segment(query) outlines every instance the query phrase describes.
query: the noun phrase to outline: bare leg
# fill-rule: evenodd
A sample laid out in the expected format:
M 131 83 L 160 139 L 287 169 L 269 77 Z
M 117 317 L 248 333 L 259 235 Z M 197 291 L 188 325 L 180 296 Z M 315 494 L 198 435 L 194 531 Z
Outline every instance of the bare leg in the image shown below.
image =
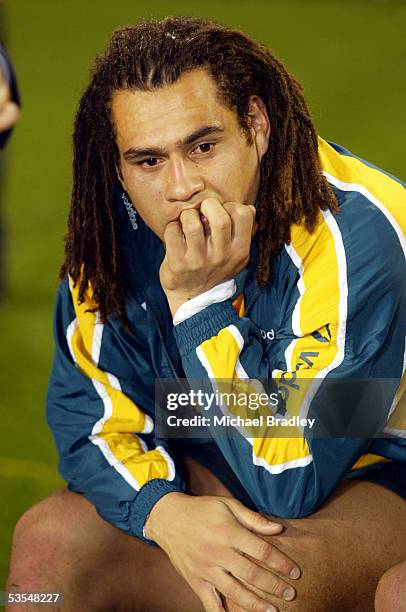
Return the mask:
M 202 606 L 188 585 L 173 567 L 166 555 L 161 549 L 149 546 L 113 527 L 99 516 L 92 505 L 84 497 L 63 489 L 34 506 L 25 513 L 17 525 L 14 535 L 7 590 L 25 592 L 30 591 L 59 592 L 63 594 L 63 601 L 58 609 L 68 612 L 114 612 L 163 612 L 202 612 Z M 185 458 L 189 475 L 188 490 L 194 494 L 231 495 L 213 474 L 192 459 Z M 9 605 L 6 612 L 21 612 L 21 606 Z M 30 605 L 29 610 L 37 609 Z
M 198 600 L 161 550 L 150 547 L 124 534 L 101 519 L 90 504 L 80 496 L 65 491 L 53 495 L 28 511 L 16 528 L 8 588 L 23 591 L 31 590 L 60 591 L 66 595 L 62 610 L 91 611 L 196 612 L 202 609 Z M 363 612 L 373 611 L 374 593 L 380 577 L 392 566 L 406 559 L 406 504 L 396 495 L 379 486 L 364 482 L 354 482 L 342 486 L 328 503 L 313 516 L 303 519 L 282 520 L 287 530 L 280 536 L 272 538 L 272 542 L 302 566 L 304 576 L 298 581 L 292 581 L 297 590 L 297 600 L 290 602 L 273 601 L 281 611 L 304 612 L 329 612 L 347 610 Z M 216 477 L 191 459 L 188 463 L 190 478 L 190 490 L 195 494 L 230 495 Z M 13 612 L 13 607 L 9 607 L 7 612 Z
M 11 591 L 31 591 L 60 592 L 64 598 L 58 610 L 69 612 L 117 611 L 148 612 L 162 611 L 175 612 L 193 612 L 202 609 L 197 598 L 173 567 L 163 551 L 156 547 L 151 547 L 115 528 L 100 518 L 91 504 L 79 495 L 64 490 L 52 495 L 29 510 L 22 518 L 15 531 L 9 578 L 7 589 Z M 21 612 L 21 607 L 9 606 L 7 612 Z
M 375 608 L 376 612 L 406 612 L 406 561 L 391 568 L 383 575 L 379 581 L 375 596 Z
M 323 508 L 306 519 L 275 519 L 287 526 L 282 536 L 268 538 L 302 566 L 303 575 L 300 581 L 290 581 L 299 594 L 294 602 L 282 602 L 274 597 L 273 602 L 281 610 L 296 612 L 321 612 L 350 610 L 354 612 L 366 612 L 374 610 L 374 593 L 376 612 L 406 612 L 406 561 L 398 563 L 406 558 L 406 504 L 400 497 L 380 486 L 360 481 L 353 481 L 342 486 Z M 190 471 L 193 487 L 197 494 L 205 495 L 206 477 L 196 463 Z M 216 486 L 216 494 L 226 496 L 230 494 L 211 472 L 209 486 Z M 229 611 L 238 610 L 231 605 Z
M 279 519 L 287 527 L 282 535 L 269 538 L 273 543 L 298 563 L 303 571 L 302 579 L 290 582 L 297 589 L 297 598 L 291 602 L 282 602 L 271 596 L 270 600 L 283 612 L 336 612 L 340 611 L 369 612 L 374 611 L 374 595 L 380 578 L 388 569 L 406 559 L 406 503 L 397 495 L 378 485 L 360 481 L 355 481 L 341 486 L 333 497 L 316 513 L 303 519 Z M 392 581 L 384 584 L 381 600 L 387 599 L 394 590 Z M 398 612 L 401 608 L 383 607 L 377 612 Z M 237 612 L 238 606 L 229 605 L 229 612 Z M 405 569 L 403 564 L 403 579 L 405 579 Z

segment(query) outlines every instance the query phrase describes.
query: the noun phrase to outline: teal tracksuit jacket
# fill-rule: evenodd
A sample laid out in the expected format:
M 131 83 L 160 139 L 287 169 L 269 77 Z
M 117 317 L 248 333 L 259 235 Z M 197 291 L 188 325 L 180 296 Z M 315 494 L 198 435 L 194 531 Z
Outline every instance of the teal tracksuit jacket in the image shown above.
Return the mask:
M 55 356 L 47 400 L 47 417 L 60 455 L 60 471 L 72 490 L 83 494 L 94 504 L 101 516 L 127 533 L 144 540 L 144 522 L 155 503 L 168 492 L 185 490 L 184 478 L 171 440 L 157 437 L 154 427 L 155 402 L 154 379 L 179 377 L 239 380 L 246 377 L 290 381 L 290 400 L 286 405 L 287 414 L 333 416 L 351 408 L 344 402 L 322 401 L 324 389 L 330 379 L 391 379 L 397 383 L 371 410 L 371 419 L 386 437 L 313 437 L 306 428 L 280 438 L 276 435 L 261 438 L 245 436 L 220 437 L 214 441 L 259 511 L 282 517 L 303 517 L 315 511 L 345 476 L 375 463 L 390 460 L 406 463 L 406 430 L 404 386 L 406 318 L 406 263 L 405 259 L 406 191 L 401 181 L 320 138 L 319 151 L 323 172 L 335 191 L 341 213 L 320 212 L 318 225 L 311 235 L 301 224 L 292 227 L 292 241 L 276 257 L 271 282 L 262 290 L 256 284 L 252 264 L 239 280 L 237 294 L 230 300 L 210 305 L 175 327 L 157 274 L 165 252 L 159 240 L 144 224 L 118 186 L 113 194 L 129 285 L 126 311 L 133 333 L 127 333 L 113 317 L 103 325 L 89 289 L 87 302 L 78 304 L 78 289 L 67 279 L 59 287 L 55 316 Z

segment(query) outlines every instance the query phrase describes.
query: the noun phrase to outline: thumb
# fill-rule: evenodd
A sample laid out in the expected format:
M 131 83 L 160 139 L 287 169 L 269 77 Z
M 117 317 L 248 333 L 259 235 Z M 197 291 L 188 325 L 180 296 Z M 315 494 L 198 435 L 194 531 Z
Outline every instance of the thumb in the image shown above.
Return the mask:
M 284 528 L 282 524 L 270 520 L 259 513 L 251 510 L 246 507 L 240 502 L 234 499 L 224 500 L 235 517 L 243 526 L 250 530 L 266 535 L 275 535 L 281 533 Z

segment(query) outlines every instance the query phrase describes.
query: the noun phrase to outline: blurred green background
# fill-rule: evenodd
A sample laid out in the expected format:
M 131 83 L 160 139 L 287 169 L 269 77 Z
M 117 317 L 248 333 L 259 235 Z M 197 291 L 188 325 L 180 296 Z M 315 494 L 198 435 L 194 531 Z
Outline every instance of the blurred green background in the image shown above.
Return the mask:
M 406 139 L 405 111 L 406 107 L 406 3 L 401 1 L 345 0 L 262 0 L 150 1 L 146 3 L 128 0 L 11 0 L 3 5 L 4 21 L 2 28 L 17 71 L 25 110 L 7 151 L 7 174 L 2 204 L 7 217 L 8 239 L 8 293 L 5 304 L 0 308 L 0 411 L 0 591 L 4 585 L 13 526 L 24 510 L 62 484 L 57 475 L 57 458 L 44 416 L 44 402 L 52 355 L 52 308 L 62 254 L 64 229 L 70 193 L 71 128 L 74 112 L 94 54 L 102 50 L 111 30 L 117 26 L 135 22 L 140 17 L 162 17 L 168 14 L 190 14 L 206 16 L 241 28 L 269 45 L 303 84 L 319 133 L 406 180 L 403 150 Z

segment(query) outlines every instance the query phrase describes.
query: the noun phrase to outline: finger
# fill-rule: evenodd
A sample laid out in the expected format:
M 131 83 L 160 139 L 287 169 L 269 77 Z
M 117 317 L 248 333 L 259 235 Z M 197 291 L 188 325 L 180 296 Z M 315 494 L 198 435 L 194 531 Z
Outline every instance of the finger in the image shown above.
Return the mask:
M 210 228 L 210 238 L 209 242 L 212 255 L 214 259 L 221 262 L 228 251 L 231 245 L 231 239 L 232 225 L 230 216 L 226 211 L 221 203 L 216 198 L 208 198 L 202 202 L 200 209 L 201 213 L 206 217 Z
M 6 131 L 15 125 L 18 120 L 20 116 L 20 111 L 19 106 L 12 102 L 8 102 L 7 104 L 0 113 L 0 132 Z
M 245 266 L 249 262 L 254 219 L 253 214 L 249 207 L 245 205 L 226 203 L 225 207 L 231 218 L 232 222 L 231 249 L 230 249 L 233 256 L 233 260 L 241 266 Z
M 199 211 L 195 209 L 189 209 L 183 211 L 180 216 L 180 221 L 183 233 L 186 241 L 187 253 L 194 260 L 203 258 L 206 251 L 206 246 L 204 228 L 200 216 Z
M 166 226 L 164 234 L 164 241 L 166 249 L 166 256 L 170 267 L 177 264 L 184 257 L 186 250 L 186 242 L 180 223 L 177 221 L 172 221 Z
M 234 602 L 229 602 L 226 600 L 225 599 L 224 605 L 227 612 L 245 612 L 244 609 Z
M 230 216 L 232 221 L 232 239 L 246 237 L 250 240 L 255 219 L 255 206 L 232 202 L 224 203 L 224 208 Z
M 284 600 L 289 601 L 295 598 L 296 593 L 292 586 L 268 570 L 259 565 L 249 558 L 234 552 L 227 565 L 233 575 L 240 580 L 247 584 L 260 590 L 257 594 L 263 598 L 270 594 Z
M 269 598 L 273 596 L 271 596 L 267 593 L 256 587 L 247 583 L 243 580 L 241 578 L 237 578 L 241 583 L 245 585 L 248 589 L 253 591 L 259 597 L 268 601 L 272 603 L 278 610 L 276 602 L 272 599 Z M 233 606 L 230 610 L 226 612 L 234 612 L 234 604 Z M 225 602 L 226 607 L 227 606 L 227 602 Z
M 271 521 L 259 513 L 249 509 L 236 499 L 229 499 L 224 502 L 229 508 L 237 520 L 246 528 L 265 535 L 273 535 L 280 534 L 284 527 L 281 523 Z
M 223 570 L 223 577 L 219 577 L 217 587 L 220 592 L 225 596 L 227 600 L 234 602 L 244 609 L 249 610 L 254 610 L 257 612 L 277 612 L 277 608 L 267 600 L 258 596 L 258 595 L 249 589 L 242 583 L 233 576 Z
M 222 601 L 215 587 L 209 583 L 205 582 L 204 581 L 204 585 L 200 592 L 197 594 L 201 601 L 203 605 L 205 612 L 223 612 L 226 610 L 223 605 Z
M 262 538 L 244 529 L 240 529 L 238 535 L 236 533 L 233 541 L 238 543 L 238 550 L 247 555 L 257 562 L 261 563 L 266 568 L 276 571 L 284 576 L 294 579 L 300 577 L 300 570 L 294 562 L 286 555 L 279 550 L 276 546 Z

